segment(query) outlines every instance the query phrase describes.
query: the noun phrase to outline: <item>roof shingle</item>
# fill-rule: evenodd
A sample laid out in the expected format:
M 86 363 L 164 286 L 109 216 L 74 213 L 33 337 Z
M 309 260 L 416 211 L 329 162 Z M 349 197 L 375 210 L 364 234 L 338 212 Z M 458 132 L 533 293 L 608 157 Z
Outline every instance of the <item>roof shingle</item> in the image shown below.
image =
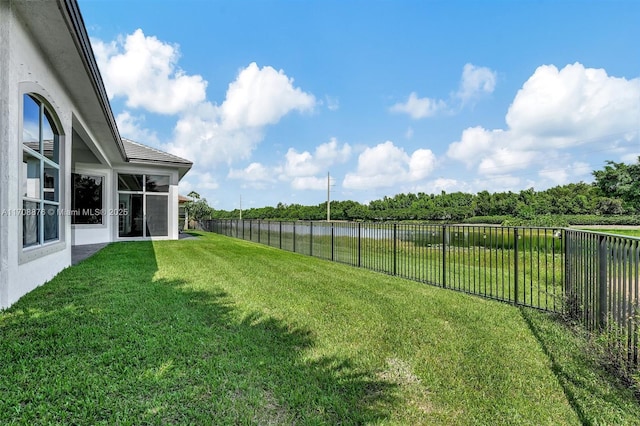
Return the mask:
M 151 147 L 133 141 L 122 137 L 122 140 L 126 154 L 130 162 L 148 162 L 182 166 L 191 167 L 193 163 L 190 161 L 185 159 Z

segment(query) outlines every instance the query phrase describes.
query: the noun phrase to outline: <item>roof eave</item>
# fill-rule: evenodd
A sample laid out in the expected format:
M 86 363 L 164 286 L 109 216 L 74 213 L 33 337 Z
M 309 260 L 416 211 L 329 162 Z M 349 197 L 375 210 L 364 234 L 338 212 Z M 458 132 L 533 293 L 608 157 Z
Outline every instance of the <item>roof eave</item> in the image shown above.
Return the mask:
M 183 162 L 157 161 L 145 159 L 130 158 L 128 161 L 131 164 L 151 165 L 156 166 L 161 166 L 177 168 L 179 172 L 180 179 L 192 168 L 193 164 L 192 162 Z
M 95 58 L 82 16 L 76 0 L 58 0 L 59 7 L 66 19 L 71 34 L 91 82 L 120 154 L 125 162 L 129 160 L 126 154 L 117 126 L 100 72 L 97 64 Z

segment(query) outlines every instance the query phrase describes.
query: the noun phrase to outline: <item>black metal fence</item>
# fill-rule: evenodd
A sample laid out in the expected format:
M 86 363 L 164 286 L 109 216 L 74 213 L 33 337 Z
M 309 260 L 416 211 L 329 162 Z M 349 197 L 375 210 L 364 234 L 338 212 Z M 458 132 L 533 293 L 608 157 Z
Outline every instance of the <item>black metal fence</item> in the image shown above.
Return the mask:
M 311 256 L 347 264 L 510 303 L 565 314 L 581 320 L 588 330 L 606 331 L 623 366 L 628 369 L 638 368 L 640 324 L 639 310 L 640 268 L 640 239 L 569 229 L 459 225 L 411 224 L 237 220 L 211 220 L 202 224 L 205 230 Z

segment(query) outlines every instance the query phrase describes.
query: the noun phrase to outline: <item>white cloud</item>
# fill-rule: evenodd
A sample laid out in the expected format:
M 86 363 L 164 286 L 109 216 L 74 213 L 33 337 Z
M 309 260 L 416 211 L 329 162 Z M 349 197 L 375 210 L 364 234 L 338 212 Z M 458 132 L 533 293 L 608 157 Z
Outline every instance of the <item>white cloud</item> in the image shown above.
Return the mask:
M 110 99 L 121 96 L 126 98 L 126 105 L 131 108 L 142 108 L 152 112 L 163 114 L 175 114 L 184 110 L 205 100 L 207 83 L 200 75 L 188 75 L 176 65 L 180 55 L 178 46 L 165 43 L 152 36 L 145 36 L 141 28 L 133 33 L 108 44 L 96 39 L 92 39 L 92 45 Z
M 576 63 L 559 70 L 553 65 L 540 66 L 518 92 L 506 115 L 506 122 L 513 133 L 533 136 L 529 141 L 537 146 L 558 147 L 576 146 L 592 139 L 637 129 L 640 112 L 640 78 L 630 80 L 608 76 L 604 69 L 585 68 L 582 64 Z
M 270 168 L 259 163 L 253 162 L 243 169 L 230 169 L 226 178 L 240 180 L 244 182 L 243 187 L 250 187 L 256 189 L 265 189 L 267 185 L 276 181 L 274 171 Z
M 291 182 L 291 187 L 298 190 L 327 190 L 327 177 L 323 178 L 314 176 L 299 176 L 294 178 Z
M 264 127 L 264 126 L 277 123 L 281 118 L 290 112 L 296 110 L 301 112 L 313 110 L 316 103 L 314 96 L 304 92 L 300 89 L 293 86 L 293 79 L 286 76 L 282 70 L 278 71 L 268 65 L 260 69 L 255 62 L 241 70 L 236 80 L 229 85 L 225 100 L 220 108 L 223 126 L 228 129 Z
M 193 169 L 179 182 L 179 192 L 182 194 L 187 194 L 194 190 L 202 195 L 201 191 L 206 190 L 210 191 L 218 189 L 220 186 L 215 176 L 208 172 L 203 172 Z
M 537 160 L 543 160 L 543 154 L 536 151 L 527 151 L 508 148 L 510 147 L 498 147 L 493 150 L 490 156 L 486 156 L 482 158 L 478 167 L 478 173 L 487 175 L 507 173 L 527 168 Z
M 548 161 L 554 158 L 564 164 L 572 164 L 571 156 L 565 155 L 559 160 L 558 153 L 588 143 L 599 146 L 595 149 L 618 149 L 621 156 L 638 140 L 637 124 L 640 113 L 640 79 L 629 80 L 608 76 L 604 70 L 587 68 L 577 63 L 559 70 L 554 66 L 540 66 L 518 92 L 506 115 L 507 129 L 488 130 L 479 126 L 465 129 L 462 133 L 460 140 L 450 144 L 447 155 L 464 163 L 469 167 L 477 167 L 478 172 L 486 176 L 497 176 L 525 170 L 534 164 L 542 167 L 539 176 L 549 181 L 565 183 L 572 179 L 588 175 L 584 172 L 590 166 L 583 162 L 572 165 L 574 172 L 548 167 Z
M 408 139 L 412 139 L 414 134 L 414 131 L 412 127 L 409 127 L 405 133 L 405 137 Z
M 285 155 L 285 163 L 283 170 L 285 177 L 304 177 L 317 175 L 319 173 L 326 173 L 332 165 L 346 162 L 350 157 L 351 153 L 351 149 L 350 145 L 345 143 L 341 147 L 335 138 L 331 138 L 329 142 L 317 146 L 313 154 L 307 151 L 300 153 L 294 148 L 290 148 Z
M 143 124 L 145 120 L 145 116 L 134 116 L 128 111 L 123 111 L 115 117 L 119 132 L 123 137 L 145 144 L 154 146 L 159 144 L 159 140 L 156 132 L 149 129 L 144 128 Z
M 429 175 L 435 167 L 436 163 L 435 155 L 429 149 L 419 149 L 410 156 L 400 147 L 395 146 L 391 140 L 372 147 L 367 147 L 360 155 L 358 159 L 357 171 L 353 173 L 347 173 L 343 182 L 343 187 L 351 189 L 369 189 L 394 186 L 399 183 L 412 182 L 422 179 Z
M 559 167 L 552 164 L 548 165 L 541 169 L 538 173 L 540 177 L 549 181 L 554 185 L 562 185 L 577 181 L 589 181 L 591 177 L 591 172 L 592 170 L 589 164 L 582 162 L 572 162 L 574 163 L 564 165 Z
M 339 100 L 337 97 L 333 97 L 328 95 L 325 95 L 325 100 L 327 107 L 330 111 L 336 111 L 340 108 Z
M 419 192 L 422 192 L 430 194 L 439 194 L 443 191 L 449 192 L 453 192 L 460 191 L 460 188 L 465 185 L 464 182 L 461 182 L 455 179 L 445 178 L 438 178 L 419 187 Z
M 329 165 L 337 163 L 344 163 L 350 158 L 351 152 L 350 144 L 344 143 L 341 148 L 336 138 L 331 138 L 329 142 L 320 145 L 316 147 L 314 157 L 319 161 L 326 165 Z
M 428 149 L 417 149 L 411 156 L 409 160 L 409 172 L 408 177 L 410 181 L 414 181 L 423 179 L 431 174 L 436 164 L 436 158 L 432 151 Z
M 419 119 L 432 116 L 438 112 L 446 108 L 446 103 L 441 100 L 426 98 L 419 98 L 415 92 L 412 92 L 406 102 L 402 103 L 397 103 L 390 108 L 390 111 L 396 113 L 405 113 L 414 119 Z
M 482 127 L 479 126 L 465 129 L 462 133 L 460 141 L 453 142 L 449 147 L 447 153 L 449 157 L 463 162 L 468 166 L 473 165 L 477 160 L 479 155 L 483 154 L 491 150 L 493 140 L 496 136 Z M 502 132 L 500 129 L 496 132 Z
M 198 160 L 197 164 L 206 167 L 221 163 L 230 164 L 237 160 L 248 158 L 255 147 L 262 141 L 265 127 L 276 123 L 284 116 L 293 111 L 311 111 L 315 104 L 315 97 L 293 86 L 292 80 L 285 75 L 283 71 L 277 71 L 271 67 L 260 68 L 254 63 L 240 71 L 235 81 L 230 84 L 224 101 L 220 107 L 208 102 L 204 102 L 182 114 L 175 128 L 174 141 L 166 146 L 169 151 L 177 155 Z
M 462 102 L 463 105 L 483 95 L 492 93 L 495 89 L 497 78 L 496 72 L 486 67 L 479 67 L 467 62 L 464 67 L 459 89 L 456 95 Z
M 632 152 L 627 154 L 626 154 L 621 157 L 621 161 L 625 163 L 631 163 L 635 164 L 640 156 L 640 152 Z
M 474 180 L 473 187 L 478 191 L 486 190 L 490 189 L 493 192 L 518 191 L 523 188 L 537 187 L 533 180 L 524 180 L 520 177 L 509 174 L 494 174 L 490 176 L 482 176 L 478 179 Z
M 479 67 L 467 62 L 463 68 L 460 84 L 457 92 L 450 95 L 449 101 L 425 97 L 419 98 L 416 92 L 412 92 L 409 96 L 406 102 L 395 103 L 389 110 L 394 113 L 403 113 L 407 114 L 414 119 L 419 119 L 433 116 L 438 113 L 447 111 L 452 112 L 457 105 L 462 107 L 484 95 L 492 93 L 495 89 L 497 78 L 497 73 L 486 67 Z
M 228 174 L 228 178 L 233 179 L 240 179 L 245 181 L 258 182 L 271 182 L 275 181 L 272 171 L 268 167 L 256 162 L 254 162 L 248 165 L 245 169 L 230 169 Z
M 313 175 L 319 172 L 319 167 L 313 163 L 313 156 L 307 151 L 299 153 L 293 148 L 289 148 L 285 156 L 286 162 L 284 170 L 287 175 L 292 177 L 299 176 L 306 176 Z
M 306 151 L 300 153 L 295 148 L 290 148 L 285 155 L 285 164 L 272 167 L 265 166 L 259 163 L 252 163 L 244 169 L 231 169 L 227 177 L 231 179 L 238 179 L 249 183 L 254 187 L 264 187 L 264 183 L 283 182 L 288 182 L 292 188 L 301 190 L 314 189 L 326 189 L 326 174 L 330 167 L 336 164 L 347 162 L 351 154 L 351 148 L 349 144 L 340 145 L 334 137 L 328 142 L 317 146 L 313 153 Z

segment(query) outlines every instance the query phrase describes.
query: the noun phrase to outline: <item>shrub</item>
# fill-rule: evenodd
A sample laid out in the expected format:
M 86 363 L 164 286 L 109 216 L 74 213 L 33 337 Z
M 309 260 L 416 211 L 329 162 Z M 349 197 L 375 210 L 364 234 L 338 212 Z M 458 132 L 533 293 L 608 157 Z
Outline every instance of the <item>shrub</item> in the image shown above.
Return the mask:
M 523 226 L 546 227 L 568 227 L 569 223 L 565 216 L 555 215 L 539 215 L 532 218 L 528 219 L 520 217 L 510 218 L 503 221 L 501 225 L 504 226 Z
M 506 220 L 510 218 L 510 216 L 500 215 L 494 216 L 477 216 L 468 218 L 463 220 L 462 223 L 469 224 L 489 224 L 500 225 Z
M 612 216 L 590 215 L 567 215 L 564 216 L 571 225 L 634 225 L 632 226 L 640 225 L 640 215 L 620 215 Z

